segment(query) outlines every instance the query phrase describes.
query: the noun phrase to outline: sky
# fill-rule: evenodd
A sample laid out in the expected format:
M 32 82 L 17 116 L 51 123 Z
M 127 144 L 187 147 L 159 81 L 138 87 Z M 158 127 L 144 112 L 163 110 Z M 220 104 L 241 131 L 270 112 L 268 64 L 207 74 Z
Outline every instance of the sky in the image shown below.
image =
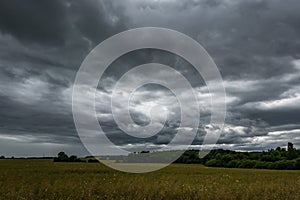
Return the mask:
M 23 2 L 15 0 L 1 0 L 0 5 L 0 155 L 9 156 L 54 156 L 61 150 L 69 154 L 89 155 L 79 138 L 75 128 L 72 113 L 72 89 L 77 71 L 84 59 L 94 47 L 109 37 L 120 32 L 134 28 L 145 27 L 160 27 L 172 29 L 186 34 L 201 44 L 214 60 L 222 76 L 226 92 L 227 113 L 223 131 L 217 143 L 216 148 L 248 151 L 265 150 L 279 146 L 284 147 L 289 142 L 293 142 L 296 148 L 300 148 L 300 17 L 300 2 L 296 0 L 158 0 L 113 0 L 109 1 L 91 0 L 87 1 L 55 0 L 48 1 L 30 0 Z M 148 138 L 133 138 L 121 131 L 114 120 L 110 106 L 112 91 L 118 80 L 125 72 L 138 65 L 153 62 L 165 64 L 177 70 L 186 77 L 196 92 L 201 112 L 197 135 L 190 148 L 199 148 L 203 141 L 203 135 L 216 129 L 210 122 L 210 94 L 201 76 L 196 74 L 194 68 L 185 60 L 171 53 L 152 49 L 145 49 L 128 53 L 120 57 L 112 63 L 101 78 L 96 94 L 96 107 L 98 120 L 108 138 L 115 144 L 131 151 L 145 149 L 158 149 L 169 143 L 180 128 L 189 131 L 189 127 L 180 127 L 180 107 L 173 93 L 166 88 L 155 84 L 146 85 L 137 89 L 130 102 L 130 113 L 133 120 L 140 125 L 147 125 L 152 117 L 160 121 L 161 111 L 154 112 L 151 117 L 147 112 L 150 106 L 163 105 L 169 113 L 163 128 L 158 134 Z M 183 91 L 185 104 L 189 104 L 191 94 Z M 120 108 L 126 103 L 121 97 L 117 103 Z M 161 79 L 168 79 L 169 73 L 160 73 Z M 82 94 L 83 100 L 90 93 L 86 89 Z M 127 87 L 138 77 L 132 77 Z M 121 117 L 124 110 L 117 109 Z

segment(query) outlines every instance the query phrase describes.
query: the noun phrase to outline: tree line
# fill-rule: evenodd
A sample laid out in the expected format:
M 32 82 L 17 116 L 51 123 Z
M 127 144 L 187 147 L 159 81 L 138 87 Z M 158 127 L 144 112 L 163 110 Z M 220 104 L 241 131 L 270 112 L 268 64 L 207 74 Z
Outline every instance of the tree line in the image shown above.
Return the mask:
M 100 162 L 96 159 L 92 158 L 86 159 L 88 160 L 81 158 L 79 158 L 75 155 L 71 155 L 70 157 L 64 152 L 59 152 L 57 156 L 52 160 L 55 162 L 82 162 L 97 163 Z
M 267 151 L 259 152 L 239 152 L 228 150 L 219 149 L 217 150 L 212 150 L 208 155 L 201 159 L 201 163 L 209 167 L 215 167 L 238 168 L 246 168 L 269 169 L 280 169 L 284 170 L 300 169 L 300 150 L 295 149 L 292 143 L 288 143 L 287 149 L 278 147 L 275 149 L 271 149 Z
M 300 170 L 300 150 L 296 149 L 292 143 L 288 143 L 287 148 L 278 147 L 275 149 L 269 149 L 268 151 L 256 152 L 241 152 L 229 150 L 219 149 L 213 150 L 208 153 L 204 158 L 200 158 L 198 154 L 202 153 L 198 150 L 189 150 L 183 153 L 174 163 L 195 164 L 202 164 L 209 167 L 239 168 L 246 168 L 269 169 L 283 169 L 290 170 L 295 169 Z M 162 157 L 163 158 L 172 156 L 172 152 L 155 152 L 144 151 L 140 152 L 135 152 L 127 156 L 116 156 L 101 158 L 104 159 L 111 159 L 117 162 L 152 162 L 156 160 L 162 161 Z M 73 155 L 69 156 L 64 152 L 59 152 L 57 156 L 52 160 L 55 162 L 87 162 L 91 163 L 96 162 L 98 163 L 99 161 L 93 157 L 78 158 L 77 156 Z M 5 156 L 0 156 L 0 159 L 5 159 Z M 167 158 L 166 162 L 169 160 Z

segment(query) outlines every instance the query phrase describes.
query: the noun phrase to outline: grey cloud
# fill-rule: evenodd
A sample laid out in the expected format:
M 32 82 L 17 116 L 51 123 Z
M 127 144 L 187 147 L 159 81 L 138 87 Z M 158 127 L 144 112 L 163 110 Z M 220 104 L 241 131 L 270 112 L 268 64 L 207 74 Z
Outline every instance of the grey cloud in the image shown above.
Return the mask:
M 116 7 L 109 2 L 99 1 L 94 0 L 90 1 L 45 1 L 31 0 L 21 3 L 17 1 L 5 1 L 0 2 L 0 29 L 4 33 L 11 34 L 17 38 L 24 42 L 29 41 L 27 42 L 41 43 L 53 45 L 64 45 L 72 35 L 76 34 L 76 28 L 82 33 L 81 37 L 85 37 L 97 43 L 101 41 L 105 37 L 109 36 L 113 30 L 117 29 L 124 28 L 123 21 L 124 16 L 119 16 L 122 12 L 121 7 Z
M 22 40 L 29 40 L 34 42 L 53 43 L 58 44 L 64 42 L 64 32 L 68 27 L 64 27 L 64 21 L 66 18 L 65 11 L 67 7 L 65 2 L 59 1 L 42 1 L 30 0 L 25 2 L 13 1 L 9 1 L 5 0 L 0 2 L 0 29 L 5 33 L 12 34 L 18 38 Z
M 39 1 L 31 0 L 24 2 L 2 0 L 0 4 L 0 118 L 0 141 L 7 141 L 7 135 L 11 137 L 30 138 L 21 144 L 10 138 L 9 142 L 17 148 L 13 151 L 6 146 L 0 149 L 0 153 L 11 151 L 17 154 L 19 145 L 41 143 L 76 145 L 80 144 L 72 121 L 71 104 L 71 92 L 76 71 L 87 54 L 93 47 L 106 38 L 126 29 L 144 26 L 157 26 L 174 29 L 189 35 L 202 44 L 216 62 L 225 81 L 228 100 L 227 127 L 216 145 L 241 150 L 259 150 L 284 145 L 288 140 L 299 146 L 298 134 L 290 131 L 299 129 L 299 108 L 296 103 L 299 96 L 300 78 L 300 68 L 296 62 L 300 57 L 300 29 L 298 25 L 300 4 L 297 0 L 251 1 L 208 0 L 186 1 L 136 1 L 132 0 L 118 1 Z M 177 106 L 171 106 L 175 113 L 167 122 L 161 133 L 148 139 L 134 139 L 121 132 L 117 127 L 111 115 L 110 100 L 111 90 L 115 83 L 123 74 L 134 66 L 150 62 L 156 62 L 168 65 L 180 71 L 191 83 L 198 93 L 203 106 L 198 136 L 193 145 L 200 145 L 206 132 L 205 125 L 209 123 L 210 114 L 209 95 L 203 80 L 185 60 L 170 53 L 150 49 L 141 51 L 128 53 L 114 62 L 106 72 L 99 84 L 99 92 L 96 101 L 99 120 L 110 138 L 117 144 L 127 149 L 128 144 L 135 145 L 141 149 L 147 144 L 149 148 L 160 147 L 172 139 L 179 125 Z M 140 92 L 140 96 L 133 101 L 131 113 L 135 121 L 142 124 L 147 122 L 148 118 L 143 111 L 134 108 L 146 101 L 170 101 L 170 92 L 155 86 L 145 86 Z M 283 132 L 280 136 L 269 134 L 277 131 Z M 24 147 L 29 155 L 34 151 Z M 65 147 L 71 152 L 73 147 Z M 187 103 L 189 99 L 188 93 L 186 99 Z M 89 94 L 83 92 L 83 96 Z M 54 149 L 64 148 L 60 146 Z M 78 152 L 78 148 L 73 149 Z

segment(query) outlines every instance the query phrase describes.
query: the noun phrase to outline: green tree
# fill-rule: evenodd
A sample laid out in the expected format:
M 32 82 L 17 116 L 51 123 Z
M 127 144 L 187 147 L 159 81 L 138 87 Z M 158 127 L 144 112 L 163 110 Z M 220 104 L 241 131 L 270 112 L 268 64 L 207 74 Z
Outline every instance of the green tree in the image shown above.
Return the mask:
M 289 142 L 288 145 L 287 159 L 290 160 L 294 159 L 298 157 L 298 153 L 296 149 L 294 148 L 292 143 Z
M 65 152 L 59 152 L 58 154 L 57 161 L 65 162 L 68 161 L 69 157 L 68 156 Z
M 299 171 L 300 167 L 300 158 L 297 158 L 295 161 L 295 169 L 298 169 Z
M 73 155 L 69 157 L 68 160 L 69 162 L 73 162 L 77 161 L 77 156 Z
M 204 164 L 207 166 L 212 167 L 224 167 L 221 161 L 216 159 L 212 159 L 208 161 Z

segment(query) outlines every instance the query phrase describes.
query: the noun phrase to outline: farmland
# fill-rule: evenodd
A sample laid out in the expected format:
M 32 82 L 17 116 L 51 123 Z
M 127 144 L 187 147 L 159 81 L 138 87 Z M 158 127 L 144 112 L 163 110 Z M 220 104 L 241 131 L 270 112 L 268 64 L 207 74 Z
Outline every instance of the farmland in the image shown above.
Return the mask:
M 209 168 L 198 164 L 173 164 L 159 171 L 143 174 L 131 174 L 116 171 L 97 163 L 55 163 L 51 160 L 39 159 L 4 159 L 0 161 L 0 199 L 300 199 L 300 171 L 294 170 L 288 171 L 284 170 L 278 171 L 274 170 L 242 169 Z

